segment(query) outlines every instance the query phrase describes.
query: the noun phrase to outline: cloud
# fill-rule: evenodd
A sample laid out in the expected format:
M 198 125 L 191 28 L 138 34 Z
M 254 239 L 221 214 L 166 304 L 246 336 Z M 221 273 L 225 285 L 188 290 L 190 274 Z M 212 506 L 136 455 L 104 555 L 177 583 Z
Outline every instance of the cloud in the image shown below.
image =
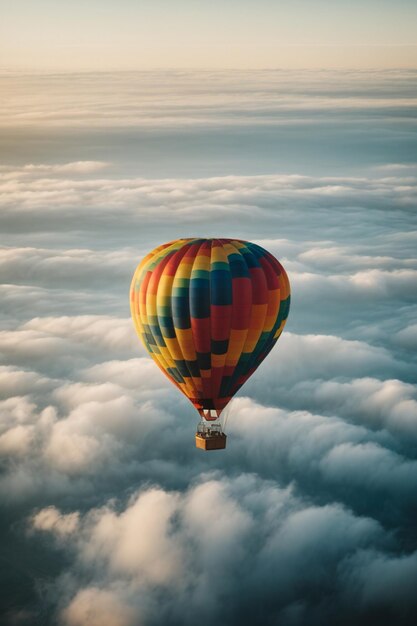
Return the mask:
M 355 555 L 346 565 L 345 575 L 347 582 L 346 593 L 348 600 L 355 595 L 358 597 L 361 608 L 375 610 L 376 607 L 381 607 L 390 618 L 396 616 L 402 622 L 408 623 L 409 617 L 413 618 L 413 614 L 417 608 L 417 601 L 414 593 L 415 587 L 414 583 L 417 570 L 417 553 L 396 556 L 377 553 L 370 550 L 366 550 Z
M 375 166 L 375 169 L 381 171 L 398 171 L 411 170 L 415 171 L 416 167 L 417 167 L 417 163 L 388 163 L 383 165 Z
M 87 368 L 84 372 L 85 381 L 73 382 L 64 378 L 49 378 L 9 367 L 3 369 L 15 384 L 14 391 L 26 391 L 27 395 L 10 397 L 0 402 L 0 454 L 3 458 L 4 470 L 0 483 L 0 492 L 5 496 L 21 501 L 30 493 L 33 497 L 49 490 L 63 494 L 63 490 L 79 489 L 81 484 L 90 489 L 91 485 L 86 478 L 93 482 L 106 476 L 121 477 L 127 473 L 141 471 L 136 460 L 139 456 L 155 459 L 159 445 L 155 448 L 150 447 L 163 428 L 165 445 L 172 439 L 176 429 L 172 427 L 172 416 L 168 412 L 172 399 L 172 388 L 149 359 L 141 358 L 129 361 L 109 362 Z M 79 368 L 80 359 L 69 356 L 67 373 L 71 375 Z M 67 481 L 69 477 L 75 479 L 70 489 Z M 114 370 L 115 381 L 108 380 Z M 45 361 L 35 363 L 42 367 Z M 49 369 L 47 359 L 45 370 Z
M 417 481 L 416 475 L 417 461 L 406 461 L 393 452 L 373 443 L 362 443 L 353 445 L 347 442 L 335 447 L 324 456 L 321 462 L 321 469 L 327 480 L 340 483 L 344 482 L 349 483 L 351 489 L 354 489 L 355 484 L 359 484 L 363 487 L 377 491 L 391 492 L 393 498 L 401 500 L 407 491 L 416 487 Z
M 282 490 L 272 483 L 248 474 L 233 479 L 217 476 L 199 477 L 199 483 L 182 493 L 166 491 L 156 486 L 134 493 L 122 508 L 114 502 L 76 518 L 78 532 L 62 532 L 54 518 L 68 519 L 55 511 L 53 523 L 40 525 L 59 539 L 62 549 L 72 551 L 70 587 L 72 595 L 60 612 L 62 624 L 78 624 L 79 616 L 88 615 L 92 624 L 102 616 L 103 604 L 91 601 L 104 593 L 111 604 L 111 623 L 148 623 L 158 610 L 158 620 L 170 615 L 172 623 L 191 624 L 196 609 L 202 624 L 209 624 L 225 615 L 233 624 L 245 614 L 247 622 L 253 618 L 259 601 L 263 602 L 265 619 L 273 620 L 282 615 L 285 624 L 295 602 L 300 604 L 301 613 L 292 623 L 303 623 L 306 613 L 318 611 L 314 598 L 318 594 L 326 601 L 325 618 L 334 618 L 336 608 L 334 602 L 348 596 L 350 603 L 349 615 L 361 616 L 362 590 L 354 583 L 364 575 L 363 554 L 372 553 L 375 559 L 382 558 L 384 546 L 395 550 L 395 543 L 374 520 L 356 515 L 339 505 L 314 506 L 305 502 L 288 489 Z M 68 595 L 68 575 L 55 582 L 54 593 Z M 376 606 L 385 602 L 384 597 L 376 593 Z M 36 519 L 50 515 L 50 510 L 38 512 Z M 402 594 L 407 606 L 410 602 L 408 594 Z M 90 582 L 85 588 L 82 583 L 86 576 Z M 157 602 L 162 593 L 164 604 Z M 303 588 L 303 601 L 298 593 Z
M 36 494 L 44 482 L 50 490 L 63 489 L 61 481 L 71 477 L 74 489 L 108 480 L 125 484 L 123 476 L 158 476 L 160 480 L 170 480 L 175 487 L 185 479 L 188 470 L 179 463 L 177 451 L 199 467 L 206 462 L 189 447 L 192 440 L 194 412 L 187 399 L 179 397 L 149 358 L 126 359 L 132 353 L 130 321 L 104 317 L 81 316 L 74 318 L 37 318 L 25 324 L 16 332 L 4 332 L 10 343 L 3 342 L 3 353 L 43 372 L 43 376 L 8 366 L 4 371 L 16 379 L 16 391 L 26 392 L 26 396 L 5 400 L 4 451 L 12 460 L 0 486 L 4 494 L 13 484 L 13 498 L 25 498 L 29 490 Z M 339 494 L 343 482 L 332 465 L 326 466 L 323 459 L 340 446 L 369 444 L 388 448 L 387 459 L 401 469 L 406 462 L 397 452 L 408 456 L 414 432 L 412 418 L 415 401 L 412 385 L 366 378 L 369 369 L 382 377 L 396 367 L 396 362 L 387 350 L 356 341 L 347 341 L 337 337 L 284 333 L 279 348 L 271 353 L 268 367 L 261 368 L 242 391 L 259 403 L 242 398 L 234 400 L 228 425 L 231 436 L 228 458 L 219 459 L 221 467 L 239 468 L 246 446 L 252 450 L 250 463 L 253 471 L 268 478 L 295 479 L 306 489 L 304 473 Z M 380 474 L 381 488 L 393 493 L 395 485 L 388 474 Z M 412 477 L 398 491 L 401 504 L 413 482 Z M 12 482 L 18 457 L 20 461 L 20 482 Z M 272 445 L 269 458 L 256 451 Z M 118 351 L 124 356 L 119 360 L 105 360 Z M 345 500 L 349 507 L 356 499 L 350 491 Z M 370 490 L 364 475 L 362 490 Z M 58 358 L 62 377 L 56 377 Z
M 78 592 L 69 605 L 61 614 L 62 623 L 68 626 L 83 626 L 88 623 L 91 626 L 139 626 L 138 615 L 124 603 L 123 594 L 118 595 L 116 592 L 95 587 L 89 587 Z
M 27 164 L 17 169 L 10 166 L 4 165 L 0 166 L 0 177 L 7 179 L 8 175 L 13 174 L 17 174 L 23 176 L 43 175 L 46 174 L 56 176 L 64 175 L 65 176 L 77 174 L 89 174 L 109 167 L 110 163 L 102 161 L 78 161 L 62 164 Z
M 79 524 L 79 513 L 61 514 L 56 507 L 51 506 L 43 509 L 34 515 L 31 521 L 31 525 L 33 529 L 38 531 L 53 532 L 58 537 L 64 537 L 77 531 Z
M 0 455 L 6 454 L 13 454 L 18 456 L 22 456 L 27 452 L 32 441 L 32 436 L 33 428 L 19 425 L 11 428 L 1 435 L 0 436 Z
M 232 411 L 228 421 L 228 429 L 239 465 L 245 455 L 245 449 L 251 448 L 251 456 L 246 468 L 265 478 L 286 481 L 296 481 L 302 492 L 315 493 L 317 497 L 328 497 L 332 494 L 331 499 L 345 502 L 347 506 L 363 511 L 389 525 L 395 523 L 400 508 L 404 517 L 412 515 L 411 494 L 416 487 L 417 475 L 417 463 L 410 450 L 411 460 L 405 449 L 404 456 L 394 451 L 395 445 L 386 433 L 369 431 L 364 424 L 358 425 L 348 424 L 342 419 L 331 418 L 304 411 L 291 411 L 260 406 L 247 398 L 234 399 Z M 381 505 L 376 509 L 377 493 L 385 493 L 391 503 L 395 501 L 397 510 L 385 509 Z
M 415 94 L 411 87 L 414 75 L 412 70 L 396 70 L 396 74 L 374 70 L 356 74 L 349 70 L 321 71 L 319 76 L 310 71 L 260 70 L 255 72 L 240 69 L 232 77 L 225 71 L 156 71 L 116 73 L 112 72 L 91 73 L 66 81 L 47 74 L 30 80 L 29 84 L 17 75 L 4 77 L 6 93 L 11 92 L 13 97 L 6 98 L 0 120 L 2 126 L 22 128 L 27 131 L 31 128 L 55 129 L 112 128 L 134 127 L 156 131 L 162 128 L 219 126 L 225 131 L 236 125 L 278 125 L 284 122 L 296 126 L 307 123 L 317 124 L 324 116 L 328 123 L 335 119 L 353 119 L 359 124 L 358 114 L 364 117 L 368 125 L 385 114 L 392 120 L 415 106 Z M 30 109 L 28 103 L 28 94 L 32 96 Z
M 81 557 L 88 562 L 97 561 L 115 573 L 126 574 L 136 580 L 138 585 L 163 585 L 174 584 L 184 573 L 184 562 L 181 556 L 181 548 L 171 528 L 173 515 L 177 508 L 177 496 L 157 489 L 148 491 L 136 498 L 124 512 L 117 514 L 110 510 L 103 510 L 92 513 L 91 528 L 87 529 L 88 545 L 84 546 Z
M 15 329 L 17 323 L 31 320 L 35 316 L 43 317 L 60 316 L 68 316 L 68 312 L 73 312 L 77 315 L 95 315 L 99 314 L 108 315 L 126 315 L 128 309 L 127 305 L 120 310 L 120 301 L 127 302 L 117 294 L 110 293 L 105 290 L 97 291 L 89 291 L 76 288 L 75 289 L 55 288 L 51 289 L 28 285 L 5 284 L 0 286 L 0 295 L 3 307 L 2 328 L 7 329 Z
M 137 252 L 127 251 L 106 252 L 81 249 L 60 250 L 33 248 L 1 248 L 0 253 L 0 279 L 3 283 L 29 285 L 37 285 L 49 288 L 57 287 L 62 289 L 79 288 L 102 288 L 109 289 L 109 282 L 113 281 L 116 289 L 118 281 L 122 282 L 121 278 L 128 278 L 133 272 L 139 260 Z M 123 286 L 125 290 L 129 287 L 128 280 Z
M 405 217 L 415 204 L 416 186 L 415 177 L 395 180 L 369 177 L 316 177 L 287 174 L 272 174 L 253 176 L 233 176 L 189 179 L 99 178 L 78 179 L 42 178 L 36 176 L 22 180 L 18 175 L 14 181 L 9 175 L 0 185 L 4 209 L 1 218 L 2 227 L 11 233 L 31 233 L 41 230 L 52 231 L 64 228 L 75 231 L 86 230 L 91 234 L 106 231 L 113 234 L 124 232 L 126 238 L 130 227 L 140 228 L 151 210 L 154 229 L 162 233 L 173 220 L 179 225 L 178 233 L 186 227 L 187 232 L 222 216 L 223 230 L 229 232 L 232 227 L 236 228 L 236 219 L 245 219 L 244 232 L 253 232 L 255 223 L 263 224 L 263 236 L 270 236 L 271 228 L 281 228 L 284 220 L 286 225 L 282 236 L 294 233 L 294 210 L 301 211 L 312 234 L 321 232 L 321 239 L 334 232 L 338 220 L 344 222 L 343 210 L 358 213 L 365 208 L 379 214 L 394 210 Z M 318 215 L 327 216 L 326 221 L 320 220 L 320 229 L 316 228 Z
M 70 399 L 72 394 L 79 394 L 74 406 L 64 418 L 54 423 L 49 438 L 45 442 L 44 454 L 47 462 L 60 471 L 69 474 L 82 474 L 90 470 L 93 474 L 118 472 L 121 460 L 126 456 L 131 457 L 139 452 L 144 446 L 149 445 L 151 438 L 156 435 L 157 431 L 171 421 L 159 407 L 155 407 L 151 399 L 145 399 L 140 406 L 136 405 L 132 397 L 123 393 L 122 389 L 108 384 L 85 387 L 84 393 L 80 385 L 74 385 L 65 390 L 60 389 L 56 394 L 61 402 L 73 404 Z
M 87 315 L 73 317 L 69 316 L 33 318 L 15 330 L 0 331 L 0 343 L 3 360 L 14 365 L 35 366 L 46 372 L 55 369 L 56 373 L 87 365 L 90 358 L 94 363 L 100 354 L 104 359 L 104 355 L 114 355 L 133 356 L 144 352 L 135 334 L 131 320 L 107 316 Z
M 299 385 L 308 380 L 320 380 L 355 378 L 365 376 L 371 371 L 376 375 L 383 376 L 397 368 L 401 370 L 401 364 L 396 364 L 395 360 L 390 352 L 384 348 L 374 346 L 361 341 L 346 340 L 339 337 L 328 335 L 299 335 L 286 331 L 279 340 L 276 347 L 269 355 L 268 360 L 270 367 L 262 366 L 244 388 L 256 397 L 264 401 L 279 402 L 279 397 L 282 393 L 287 402 L 293 391 L 293 385 Z
M 365 270 L 369 268 L 373 270 L 382 269 L 386 269 L 391 270 L 396 267 L 398 268 L 410 266 L 415 268 L 416 264 L 416 260 L 412 258 L 408 259 L 398 258 L 391 256 L 380 256 L 376 254 L 364 254 L 365 250 L 359 245 L 356 250 L 352 247 L 331 246 L 328 242 L 318 246 L 314 246 L 302 252 L 298 255 L 298 259 L 307 266 L 311 266 L 321 268 L 325 271 L 331 270 L 333 272 L 338 270 L 344 272 L 351 270 L 361 269 Z
M 0 397 L 5 398 L 22 395 L 26 395 L 28 393 L 36 393 L 43 392 L 52 387 L 53 383 L 47 378 L 43 377 L 32 371 L 28 371 L 20 370 L 16 367 L 8 366 L 0 366 Z
M 339 305 L 342 298 L 347 301 L 353 297 L 357 300 L 365 298 L 365 302 L 377 298 L 394 298 L 414 302 L 417 283 L 417 270 L 411 269 L 404 269 L 388 271 L 373 269 L 360 271 L 349 276 L 335 275 L 326 277 L 318 274 L 308 273 L 292 273 L 292 282 L 296 291 L 298 290 L 303 298 L 313 299 L 320 282 L 320 297 L 332 302 L 336 296 Z
M 413 324 L 399 331 L 394 338 L 394 341 L 404 348 L 408 350 L 414 350 L 417 346 L 417 324 Z
M 288 393 L 285 398 L 285 403 L 300 408 L 307 406 L 318 408 L 327 414 L 337 414 L 346 420 L 365 425 L 371 429 L 386 428 L 394 435 L 403 440 L 403 444 L 415 444 L 417 435 L 415 417 L 417 413 L 416 394 L 415 386 L 395 379 L 381 381 L 373 378 L 364 377 L 347 382 L 339 382 L 331 380 L 321 382 L 313 381 L 298 382 L 291 391 L 293 398 Z
M 101 363 L 93 366 L 83 372 L 83 378 L 88 381 L 93 382 L 111 382 L 126 388 L 143 392 L 147 391 L 152 392 L 157 388 L 161 394 L 161 388 L 163 380 L 160 374 L 152 360 L 148 358 L 137 358 L 128 360 L 118 361 L 114 360 Z

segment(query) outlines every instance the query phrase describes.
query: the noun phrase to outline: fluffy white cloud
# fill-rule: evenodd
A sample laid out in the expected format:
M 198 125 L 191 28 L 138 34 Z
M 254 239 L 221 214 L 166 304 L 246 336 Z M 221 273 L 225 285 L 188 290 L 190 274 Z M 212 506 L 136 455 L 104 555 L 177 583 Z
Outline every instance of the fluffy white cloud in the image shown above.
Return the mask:
M 302 262 L 307 267 L 316 267 L 322 269 L 327 272 L 354 270 L 378 269 L 391 271 L 395 268 L 407 267 L 416 268 L 417 262 L 414 258 L 401 258 L 390 256 L 380 256 L 378 253 L 370 255 L 365 253 L 365 247 L 346 247 L 332 245 L 330 241 L 319 246 L 314 245 L 308 249 L 303 251 L 298 254 L 298 260 Z M 358 277 L 352 281 L 358 283 Z M 357 276 L 364 275 L 357 272 Z M 374 273 L 374 277 L 379 275 Z
M 0 166 L 0 176 L 7 180 L 8 176 L 16 175 L 25 176 L 42 175 L 46 174 L 53 175 L 61 175 L 66 176 L 76 174 L 90 174 L 105 168 L 111 164 L 103 161 L 77 161 L 61 164 L 28 164 L 16 169 L 16 168 L 5 165 Z
M 13 330 L 0 331 L 0 345 L 3 361 L 14 365 L 33 366 L 49 372 L 58 372 L 70 369 L 76 369 L 87 364 L 89 360 L 95 362 L 101 357 L 118 355 L 128 357 L 132 357 L 145 352 L 137 337 L 131 319 L 127 318 L 118 318 L 109 316 L 87 315 L 72 317 L 68 316 L 35 318 Z
M 339 505 L 312 506 L 304 502 L 289 489 L 280 489 L 272 483 L 244 474 L 238 478 L 230 479 L 212 476 L 200 477 L 200 483 L 184 492 L 170 492 L 155 487 L 133 494 L 123 508 L 114 502 L 80 517 L 76 512 L 74 517 L 47 509 L 40 511 L 30 520 L 32 528 L 52 533 L 64 548 L 70 549 L 74 555 L 71 567 L 72 595 L 60 612 L 62 624 L 76 625 L 87 616 L 93 624 L 103 617 L 103 605 L 92 601 L 105 593 L 104 605 L 109 604 L 109 624 L 147 623 L 157 615 L 190 625 L 197 609 L 203 624 L 208 624 L 226 613 L 234 621 L 243 609 L 250 617 L 255 597 L 267 602 L 270 617 L 286 610 L 298 598 L 296 588 L 302 586 L 306 592 L 306 609 L 314 610 L 309 597 L 319 585 L 324 585 L 328 596 L 352 594 L 353 562 L 360 562 L 363 551 L 372 549 L 375 555 L 382 555 L 379 550 L 392 542 L 377 523 L 369 518 L 357 516 Z M 68 594 L 66 576 L 56 581 L 56 593 Z M 360 591 L 354 590 L 353 599 L 358 602 Z M 88 587 L 81 584 L 86 575 L 89 581 Z M 161 606 L 157 599 L 162 594 L 165 600 Z M 363 566 L 358 565 L 360 577 Z
M 7 179 L 0 182 L 3 209 L 1 224 L 9 232 L 29 233 L 54 230 L 59 231 L 64 227 L 76 234 L 81 228 L 88 232 L 90 241 L 99 242 L 103 236 L 111 240 L 115 233 L 124 233 L 124 241 L 138 241 L 132 234 L 140 232 L 151 211 L 153 226 L 160 234 L 155 241 L 172 238 L 172 228 L 180 235 L 204 224 L 206 230 L 213 230 L 213 220 L 222 219 L 222 231 L 236 237 L 236 219 L 242 222 L 239 231 L 250 234 L 261 223 L 263 236 L 278 232 L 284 220 L 286 227 L 282 235 L 296 233 L 295 211 L 303 216 L 309 240 L 320 239 L 330 240 L 329 247 L 335 247 L 331 240 L 338 222 L 345 222 L 344 211 L 363 213 L 364 209 L 377 214 L 394 209 L 406 219 L 407 213 L 414 208 L 416 193 L 416 179 L 390 179 L 367 177 L 314 177 L 284 174 L 186 179 L 102 178 L 91 179 L 42 177 L 21 178 L 18 171 L 15 180 L 8 174 Z
M 50 288 L 58 287 L 63 289 L 78 288 L 112 288 L 112 284 L 117 288 L 117 282 L 132 274 L 140 258 L 138 251 L 124 250 L 109 252 L 80 249 L 60 250 L 26 247 L 28 248 L 0 248 L 0 280 L 5 283 L 38 285 Z
M 152 489 L 134 498 L 124 512 L 118 514 L 109 509 L 92 512 L 87 523 L 86 536 L 87 541 L 82 547 L 81 558 L 88 563 L 97 562 L 109 568 L 113 572 L 131 577 L 140 585 L 175 585 L 185 573 L 180 542 L 173 532 L 173 518 L 178 506 L 176 494 L 170 494 L 158 489 Z
M 21 327 L 22 331 L 35 331 L 51 337 L 68 339 L 85 344 L 101 345 L 115 349 L 129 349 L 132 345 L 132 338 L 136 339 L 133 329 L 133 324 L 130 318 L 118 318 L 102 316 L 64 316 L 59 318 L 45 317 L 32 319 Z
M 412 324 L 404 328 L 397 333 L 394 339 L 400 346 L 409 350 L 415 350 L 417 346 L 417 324 Z
M 104 362 L 93 366 L 87 369 L 83 373 L 83 378 L 90 382 L 110 382 L 137 391 L 153 393 L 155 389 L 159 389 L 159 393 L 163 392 L 161 387 L 165 387 L 165 380 L 158 369 L 150 358 L 145 357 L 118 361 L 114 360 Z
M 89 587 L 79 591 L 68 606 L 62 611 L 61 615 L 62 623 L 68 626 L 84 626 L 87 624 L 90 626 L 140 626 L 141 622 L 139 616 L 127 605 L 122 592 L 118 593 L 115 591 L 93 587 Z
M 105 463 L 109 466 L 106 471 L 112 473 L 112 468 L 117 469 L 118 463 L 126 454 L 130 456 L 136 452 L 150 440 L 151 435 L 156 436 L 158 428 L 166 426 L 172 419 L 159 409 L 157 410 L 150 399 L 146 400 L 139 406 L 135 405 L 134 399 L 115 386 L 107 385 L 88 386 L 83 390 L 80 384 L 57 393 L 60 401 L 68 402 L 68 394 L 79 393 L 81 398 L 69 403 L 76 405 L 66 417 L 56 422 L 51 430 L 49 439 L 45 441 L 44 453 L 47 461 L 60 471 L 79 474 L 89 470 L 94 473 L 103 472 Z
M 32 517 L 31 524 L 32 528 L 39 531 L 52 532 L 59 537 L 63 537 L 76 532 L 79 525 L 79 516 L 78 512 L 66 514 L 62 514 L 56 507 L 51 506 L 41 510 Z
M 334 301 L 348 303 L 354 298 L 357 306 L 365 304 L 367 299 L 373 300 L 377 298 L 402 300 L 415 302 L 417 290 L 417 270 L 411 269 L 403 269 L 388 271 L 377 269 L 361 270 L 349 276 L 341 275 L 325 276 L 313 273 L 292 273 L 291 280 L 294 291 L 300 293 L 300 297 L 313 303 L 319 299 L 327 301 L 333 305 Z
M 124 348 L 126 336 L 113 318 L 84 318 L 47 318 L 31 320 L 22 332 L 39 333 L 39 359 L 30 343 L 22 350 L 21 358 L 47 370 L 53 354 L 45 338 L 69 342 L 58 345 L 55 359 L 64 348 L 70 378 L 54 379 L 6 367 L 31 395 L 5 400 L 4 405 L 2 450 L 8 457 L 21 458 L 20 483 L 14 483 L 14 498 L 23 498 L 30 488 L 35 494 L 43 482 L 54 492 L 63 477 L 72 477 L 74 487 L 86 479 L 117 481 L 120 474 L 170 476 L 175 485 L 187 471 L 178 461 L 176 450 L 192 459 L 193 408 L 166 380 L 149 358 L 104 361 L 79 370 L 79 365 Z M 402 454 L 408 455 L 409 438 L 415 436 L 412 416 L 415 405 L 413 386 L 400 382 L 356 377 L 371 370 L 382 375 L 396 366 L 388 351 L 360 342 L 342 340 L 337 337 L 284 333 L 279 348 L 270 355 L 269 366 L 258 372 L 242 391 L 253 398 L 282 408 L 268 408 L 242 397 L 233 402 L 228 425 L 231 437 L 227 457 L 219 459 L 221 467 L 239 467 L 246 447 L 251 449 L 250 467 L 258 474 L 272 477 L 280 473 L 285 481 L 291 476 L 304 484 L 303 474 L 309 474 L 338 490 L 343 481 L 335 466 L 333 450 L 349 450 L 356 453 L 359 445 L 388 446 L 387 460 L 402 472 L 407 472 L 405 459 L 390 450 L 399 446 L 392 437 L 397 437 L 403 447 Z M 393 493 L 395 485 L 389 474 L 377 470 L 381 489 Z M 11 464 L 0 485 L 3 493 L 9 489 L 16 466 Z M 351 481 L 363 479 L 362 490 L 370 490 L 365 468 L 359 466 Z M 411 479 L 397 492 L 402 498 L 413 485 L 414 464 L 410 464 Z M 90 326 L 102 324 L 104 331 L 91 335 Z M 192 461 L 205 465 L 201 455 Z M 344 475 L 349 476 L 352 470 L 348 466 Z M 264 456 L 265 445 L 270 452 Z
M 11 454 L 21 456 L 27 452 L 32 441 L 33 433 L 33 428 L 30 426 L 17 425 L 9 429 L 0 436 L 0 455 L 6 454 Z
M 31 371 L 20 370 L 16 367 L 8 366 L 0 366 L 0 397 L 5 398 L 16 396 L 23 396 L 29 393 L 34 393 L 43 392 L 49 389 L 53 386 L 53 382 L 46 378 L 41 376 L 35 372 Z
M 129 361 L 106 362 L 84 371 L 85 382 L 73 382 L 63 379 L 51 379 L 9 367 L 4 368 L 4 376 L 9 376 L 15 391 L 30 391 L 29 395 L 9 397 L 0 402 L 0 452 L 5 462 L 3 475 L 0 481 L 0 492 L 17 500 L 49 489 L 53 492 L 67 490 L 66 478 L 73 477 L 82 483 L 86 477 L 115 476 L 123 472 L 123 463 L 132 465 L 129 471 L 137 471 L 137 454 L 156 459 L 161 446 L 160 432 L 164 433 L 163 446 L 168 445 L 170 438 L 180 436 L 173 424 L 173 417 L 170 411 L 172 388 L 149 359 L 141 358 Z M 78 359 L 71 359 L 71 368 L 77 368 Z M 114 370 L 115 382 L 109 381 Z M 179 421 L 180 430 L 185 422 Z
M 0 286 L 0 296 L 2 300 L 3 312 L 2 329 L 16 329 L 17 325 L 37 317 L 66 316 L 71 312 L 78 316 L 83 314 L 90 315 L 106 315 L 123 316 L 127 314 L 127 307 L 121 310 L 120 303 L 125 300 L 118 294 L 109 293 L 104 290 L 88 291 L 77 288 L 70 289 L 60 288 L 50 288 L 28 285 L 5 284 Z
M 377 379 L 365 377 L 346 382 L 340 382 L 333 380 L 318 382 L 305 381 L 296 384 L 289 394 L 285 398 L 286 403 L 299 408 L 310 406 L 325 412 L 342 416 L 347 420 L 362 424 L 372 429 L 386 428 L 394 434 L 402 436 L 405 442 L 415 442 L 417 437 L 417 426 L 415 418 L 417 411 L 416 389 L 414 385 L 405 383 L 395 379 L 381 381 Z
M 395 359 L 389 351 L 384 348 L 373 346 L 362 341 L 345 340 L 339 337 L 328 335 L 299 335 L 285 331 L 278 341 L 277 345 L 269 355 L 267 361 L 244 387 L 244 392 L 250 392 L 255 397 L 262 401 L 268 400 L 279 403 L 281 395 L 285 398 L 292 396 L 294 386 L 300 386 L 306 381 L 313 380 L 317 381 L 339 379 L 352 379 L 362 376 L 366 377 L 369 372 L 382 376 L 387 373 L 402 369 L 402 363 L 396 363 Z
M 382 432 L 371 433 L 364 425 L 347 424 L 344 420 L 316 415 L 306 411 L 287 411 L 259 406 L 247 398 L 235 399 L 228 422 L 228 430 L 231 436 L 230 445 L 235 447 L 237 457 L 244 454 L 249 446 L 252 454 L 247 468 L 266 477 L 297 480 L 302 489 L 307 489 L 310 482 L 314 483 L 316 492 L 335 489 L 341 499 L 354 506 L 358 489 L 369 496 L 377 491 L 387 494 L 398 507 L 409 507 L 411 494 L 417 487 L 417 461 L 402 455 L 389 448 L 392 439 Z M 369 501 L 369 510 L 373 509 L 373 502 Z
M 412 88 L 414 75 L 412 70 L 398 69 L 395 74 L 376 70 L 361 72 L 343 71 L 320 71 L 319 75 L 310 71 L 260 70 L 254 71 L 242 69 L 232 74 L 222 71 L 157 71 L 89 74 L 68 80 L 45 74 L 41 78 L 7 74 L 2 77 L 3 90 L 6 95 L 0 121 L 2 126 L 28 130 L 32 127 L 52 130 L 94 128 L 137 128 L 150 130 L 179 128 L 220 126 L 224 131 L 237 126 L 290 124 L 296 128 L 301 124 L 318 124 L 324 115 L 326 119 L 338 113 L 344 121 L 356 112 L 363 116 L 366 127 L 386 112 L 390 120 L 415 107 L 415 93 Z M 382 171 L 395 169 L 397 164 L 388 163 Z

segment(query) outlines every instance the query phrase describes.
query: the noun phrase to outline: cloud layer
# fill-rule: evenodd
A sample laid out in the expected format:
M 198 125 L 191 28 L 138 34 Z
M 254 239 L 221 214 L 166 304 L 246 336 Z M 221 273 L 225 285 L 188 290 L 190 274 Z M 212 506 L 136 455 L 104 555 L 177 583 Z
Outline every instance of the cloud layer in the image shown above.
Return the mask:
M 62 106 L 39 99 L 29 112 L 23 97 L 1 117 L 27 138 L 29 158 L 20 159 L 15 135 L 9 137 L 17 152 L 0 167 L 1 229 L 7 236 L 0 251 L 2 314 L 0 334 L 0 496 L 5 575 L 1 611 L 3 623 L 54 626 L 147 626 L 200 624 L 309 626 L 367 624 L 414 626 L 416 615 L 417 544 L 415 534 L 417 474 L 416 315 L 417 275 L 415 217 L 417 172 L 404 137 L 415 96 L 409 73 L 369 76 L 349 74 L 335 82 L 330 75 L 260 73 L 237 77 L 213 75 L 205 86 L 192 75 L 169 75 L 165 87 L 159 76 L 120 78 L 119 92 L 96 77 L 77 110 L 67 98 L 71 86 L 62 78 L 33 79 L 56 87 Z M 135 335 L 129 315 L 128 289 L 137 262 L 154 246 L 178 236 L 220 235 L 252 239 L 276 254 L 288 271 L 294 295 L 288 325 L 276 348 L 233 401 L 227 421 L 227 451 L 205 455 L 193 445 L 197 417 L 190 403 L 178 394 L 144 352 Z M 339 155 L 329 169 L 318 157 L 315 169 L 302 162 L 309 150 L 307 126 L 328 154 Z M 224 157 L 224 176 L 205 166 Z M 33 142 L 38 123 L 43 128 L 45 144 Z M 379 135 L 379 152 L 366 151 Z M 289 153 L 285 168 L 274 154 Z M 161 165 L 148 172 L 141 159 Z M 104 129 L 114 150 L 104 149 Z M 242 150 L 245 141 L 252 142 L 251 155 Z M 173 164 L 167 176 L 163 159 Z M 120 92 L 126 95 L 125 107 L 120 106 Z M 181 87 L 175 98 L 172 83 Z

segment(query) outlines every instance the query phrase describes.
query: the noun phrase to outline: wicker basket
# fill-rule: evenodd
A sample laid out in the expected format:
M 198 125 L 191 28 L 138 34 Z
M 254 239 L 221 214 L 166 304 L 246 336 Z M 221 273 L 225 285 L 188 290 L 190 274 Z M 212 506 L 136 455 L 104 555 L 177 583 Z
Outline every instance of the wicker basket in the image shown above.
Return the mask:
M 208 433 L 204 432 L 197 432 L 195 436 L 196 447 L 207 451 L 210 450 L 217 450 L 226 448 L 226 441 L 227 435 L 221 432 L 214 432 Z

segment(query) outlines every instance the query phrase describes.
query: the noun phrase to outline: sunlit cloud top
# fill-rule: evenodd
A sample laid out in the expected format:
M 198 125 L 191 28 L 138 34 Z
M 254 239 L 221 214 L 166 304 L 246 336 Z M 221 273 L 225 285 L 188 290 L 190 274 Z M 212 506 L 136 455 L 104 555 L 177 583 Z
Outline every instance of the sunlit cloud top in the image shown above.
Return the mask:
M 15 0 L 2 10 L 2 24 L 0 28 L 0 67 L 14 69 L 62 70 L 147 69 L 166 67 L 191 68 L 367 68 L 417 67 L 417 4 L 411 0 L 399 0 L 395 3 L 387 0 L 338 0 L 301 0 L 276 2 L 272 0 L 232 0 L 228 2 L 195 0 L 120 0 L 117 4 L 108 0 L 91 0 L 87 3 L 76 0 L 70 3 L 58 3 L 51 0 Z

